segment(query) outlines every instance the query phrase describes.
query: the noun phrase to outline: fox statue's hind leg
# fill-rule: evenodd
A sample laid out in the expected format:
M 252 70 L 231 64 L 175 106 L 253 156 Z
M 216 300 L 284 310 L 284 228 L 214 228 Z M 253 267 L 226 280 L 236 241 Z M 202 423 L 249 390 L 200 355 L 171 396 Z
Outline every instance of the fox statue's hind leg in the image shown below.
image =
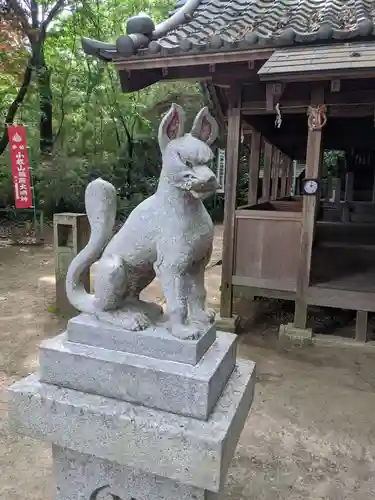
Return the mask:
M 96 302 L 98 310 L 105 311 L 119 309 L 122 305 L 126 292 L 128 276 L 126 266 L 120 257 L 113 255 L 109 256 L 102 256 L 100 260 L 96 263 L 94 277 L 94 286 Z

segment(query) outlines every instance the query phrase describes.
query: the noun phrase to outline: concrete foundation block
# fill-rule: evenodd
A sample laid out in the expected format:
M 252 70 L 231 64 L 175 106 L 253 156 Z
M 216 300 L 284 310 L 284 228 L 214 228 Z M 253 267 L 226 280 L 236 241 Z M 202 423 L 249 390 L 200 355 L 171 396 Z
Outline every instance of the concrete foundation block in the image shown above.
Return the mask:
M 216 406 L 207 421 L 199 420 L 130 403 L 48 384 L 40 381 L 37 375 L 32 375 L 10 386 L 9 401 L 9 415 L 14 431 L 65 448 L 149 474 L 164 477 L 182 484 L 218 493 L 222 489 L 227 471 L 253 399 L 255 375 L 255 364 L 239 360 Z M 71 493 L 61 492 L 58 500 L 72 499 Z
M 194 366 L 180 363 L 74 343 L 66 340 L 66 333 L 45 341 L 40 346 L 40 381 L 92 394 L 114 398 L 200 419 L 207 419 L 224 388 L 235 366 L 237 336 L 220 332 L 218 338 L 199 363 Z
M 80 314 L 68 322 L 67 331 L 67 337 L 69 341 L 77 343 L 99 347 L 110 350 L 120 351 L 166 360 L 195 365 L 199 361 L 216 339 L 216 327 L 213 325 L 203 332 L 198 340 L 182 340 L 175 337 L 162 325 L 148 328 L 142 331 L 129 331 L 100 321 L 88 314 Z
M 96 457 L 53 445 L 54 476 L 56 481 L 56 486 L 54 500 L 95 500 L 110 499 L 126 500 L 131 498 L 139 500 L 219 500 L 219 495 L 204 489 L 186 485 L 163 477 L 150 474 Z
M 217 316 L 215 322 L 216 329 L 219 331 L 229 332 L 232 333 L 236 333 L 239 319 L 237 315 L 234 315 L 230 318 L 229 318 Z
M 314 343 L 313 338 L 313 334 L 311 329 L 303 329 L 295 327 L 293 323 L 289 323 L 285 325 L 280 325 L 279 332 L 279 339 L 289 341 L 295 344 L 302 345 L 311 345 Z

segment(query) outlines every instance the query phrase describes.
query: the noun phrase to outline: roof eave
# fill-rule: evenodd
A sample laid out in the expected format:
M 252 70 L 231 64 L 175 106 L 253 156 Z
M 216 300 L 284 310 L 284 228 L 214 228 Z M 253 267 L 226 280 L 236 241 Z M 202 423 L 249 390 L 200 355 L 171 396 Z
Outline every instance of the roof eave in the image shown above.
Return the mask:
M 196 65 L 218 64 L 239 62 L 243 61 L 264 60 L 268 59 L 276 48 L 258 48 L 243 50 L 221 51 L 204 52 L 198 51 L 186 54 L 177 53 L 172 55 L 156 56 L 149 57 L 145 56 L 134 56 L 130 58 L 122 58 L 116 55 L 112 60 L 118 71 L 128 70 L 126 71 L 171 67 L 180 67 Z

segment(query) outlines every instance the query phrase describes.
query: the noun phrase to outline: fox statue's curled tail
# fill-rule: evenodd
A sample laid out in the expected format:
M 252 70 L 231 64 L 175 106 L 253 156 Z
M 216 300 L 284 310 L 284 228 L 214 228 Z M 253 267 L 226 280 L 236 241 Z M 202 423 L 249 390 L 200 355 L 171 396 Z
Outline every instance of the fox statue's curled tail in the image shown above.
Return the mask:
M 116 275 L 116 282 L 120 288 L 126 284 L 126 273 L 124 264 L 120 258 L 116 256 L 101 257 L 103 251 L 112 236 L 116 218 L 117 200 L 116 190 L 113 185 L 103 179 L 99 178 L 88 184 L 85 194 L 85 205 L 91 231 L 88 243 L 80 253 L 74 258 L 69 267 L 66 282 L 66 291 L 69 302 L 78 310 L 85 313 L 94 314 L 98 312 L 117 308 L 120 295 L 114 294 L 115 290 L 113 276 Z M 105 268 L 105 272 L 97 273 L 100 278 L 100 283 L 95 282 L 95 294 L 91 294 L 86 291 L 81 279 L 82 273 L 99 260 L 98 266 L 101 270 Z M 103 282 L 108 277 L 112 276 L 111 285 Z

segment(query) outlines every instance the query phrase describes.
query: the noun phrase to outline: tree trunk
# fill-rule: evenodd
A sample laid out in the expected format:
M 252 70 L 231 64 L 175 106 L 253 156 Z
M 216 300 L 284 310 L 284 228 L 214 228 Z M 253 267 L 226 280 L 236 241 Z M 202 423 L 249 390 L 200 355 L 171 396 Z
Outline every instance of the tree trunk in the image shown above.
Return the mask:
M 52 120 L 53 116 L 52 93 L 51 86 L 51 73 L 46 64 L 45 60 L 43 47 L 41 45 L 36 49 L 40 49 L 40 53 L 36 55 L 36 74 L 38 86 L 40 107 L 40 152 L 43 154 L 51 154 L 53 147 L 54 140 L 53 133 L 53 124 Z
M 32 68 L 31 59 L 30 59 L 25 70 L 23 80 L 20 88 L 14 100 L 10 106 L 6 115 L 4 127 L 3 134 L 0 140 L 0 155 L 2 155 L 6 148 L 9 142 L 7 126 L 13 123 L 17 112 L 19 107 L 22 103 L 27 93 L 29 85 L 31 80 L 32 74 Z

